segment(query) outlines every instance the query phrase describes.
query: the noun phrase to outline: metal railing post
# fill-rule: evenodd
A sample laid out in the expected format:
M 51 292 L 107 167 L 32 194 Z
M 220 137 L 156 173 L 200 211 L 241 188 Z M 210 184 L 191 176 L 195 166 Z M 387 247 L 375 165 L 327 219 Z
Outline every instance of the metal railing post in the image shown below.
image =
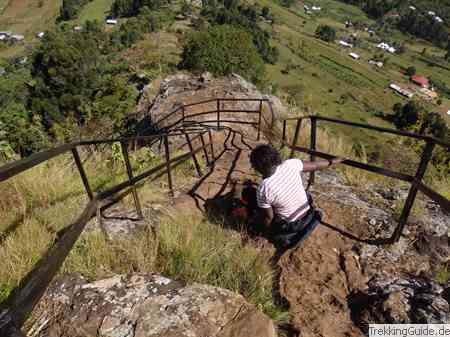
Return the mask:
M 298 119 L 297 122 L 294 137 L 291 146 L 292 146 L 291 151 L 289 158 L 293 158 L 295 152 L 294 148 L 297 144 L 300 131 L 301 127 L 302 119 Z
M 311 118 L 311 125 L 310 144 L 310 149 L 314 151 L 316 150 L 316 146 L 317 128 L 317 120 L 313 115 Z M 310 173 L 308 185 L 311 186 L 315 181 L 315 173 L 316 172 L 312 171 Z M 315 155 L 310 155 L 310 161 L 315 161 L 316 159 Z
M 187 133 L 185 133 L 186 140 L 195 166 L 198 176 L 201 177 L 202 175 L 201 169 L 198 161 L 193 149 L 192 143 Z
M 417 196 L 418 188 L 415 182 L 421 182 L 426 171 L 429 162 L 431 158 L 435 143 L 431 141 L 428 141 L 422 153 L 420 162 L 416 172 L 414 181 L 413 181 L 411 186 L 406 200 L 401 214 L 399 219 L 399 223 L 390 239 L 392 243 L 399 241 L 401 235 L 406 224 L 414 203 L 416 196 Z
M 220 99 L 217 99 L 217 127 L 219 130 L 220 126 Z
M 171 172 L 170 157 L 170 153 L 168 140 L 168 136 L 166 135 L 164 135 L 164 143 L 165 153 L 166 167 L 168 179 L 169 190 L 172 197 L 174 196 L 173 185 Z
M 213 142 L 212 134 L 210 129 L 208 129 L 208 133 L 210 144 L 210 149 L 211 147 L 210 152 L 211 150 L 212 163 L 214 163 L 215 159 L 214 147 Z
M 261 127 L 262 111 L 262 100 L 260 100 L 259 103 L 259 113 L 258 126 L 257 141 L 261 140 L 260 139 Z
M 203 135 L 205 134 L 201 133 L 200 136 L 201 141 L 204 154 L 206 162 L 209 167 L 210 163 L 206 147 L 206 145 Z
M 287 120 L 283 120 L 283 124 L 282 139 L 282 143 L 281 148 L 282 150 L 285 146 L 286 140 L 286 132 L 287 124 Z
M 124 159 L 127 173 L 129 181 L 131 182 L 133 178 L 132 166 L 131 165 L 129 158 L 128 148 L 127 144 L 123 141 L 120 142 L 121 146 L 122 152 Z M 141 206 L 140 204 L 138 195 L 137 190 L 134 184 L 132 184 L 132 193 L 134 201 L 137 214 L 139 218 L 139 219 L 143 219 L 143 215 Z
M 88 194 L 89 199 L 92 200 L 94 196 L 89 184 L 89 182 L 83 166 L 78 152 L 76 147 L 72 149 L 72 153 L 78 170 L 87 194 Z

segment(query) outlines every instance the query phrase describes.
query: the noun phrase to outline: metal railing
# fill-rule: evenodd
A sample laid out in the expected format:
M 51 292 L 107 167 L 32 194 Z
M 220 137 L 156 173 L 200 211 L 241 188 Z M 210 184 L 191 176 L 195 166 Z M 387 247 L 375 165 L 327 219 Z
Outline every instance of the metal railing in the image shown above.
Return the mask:
M 414 176 L 402 173 L 373 165 L 348 159 L 344 160 L 343 164 L 359 169 L 410 183 L 410 188 L 399 219 L 397 227 L 391 237 L 385 241 L 391 243 L 398 241 L 407 222 L 416 198 L 418 191 L 420 191 L 439 205 L 445 212 L 450 212 L 450 200 L 428 187 L 422 182 L 428 165 L 432 157 L 433 150 L 437 144 L 446 148 L 450 151 L 450 144 L 436 138 L 428 136 L 397 130 L 331 118 L 318 116 L 309 116 L 305 117 L 289 118 L 283 120 L 282 138 L 282 147 L 287 146 L 291 149 L 290 158 L 297 152 L 306 153 L 310 155 L 310 160 L 313 161 L 318 157 L 329 159 L 335 158 L 334 154 L 324 153 L 316 150 L 317 140 L 317 126 L 318 122 L 332 123 L 371 130 L 383 133 L 392 134 L 426 142 L 420 160 Z M 311 126 L 309 148 L 297 146 L 303 120 L 310 120 Z M 295 131 L 291 142 L 287 142 L 287 123 L 295 122 Z M 315 173 L 311 172 L 309 178 L 308 187 L 315 182 Z
M 197 153 L 203 153 L 207 164 L 213 165 L 217 157 L 214 150 L 213 131 L 228 130 L 227 140 L 231 133 L 241 133 L 227 125 L 236 124 L 252 125 L 257 129 L 256 140 L 260 139 L 264 121 L 269 131 L 274 124 L 274 116 L 271 103 L 268 99 L 238 99 L 218 98 L 181 106 L 156 122 L 160 133 L 155 135 L 102 140 L 81 141 L 63 145 L 58 147 L 0 167 L 0 182 L 6 180 L 49 160 L 66 153 L 71 153 L 88 197 L 89 201 L 79 217 L 70 225 L 58 233 L 57 239 L 35 266 L 21 281 L 19 285 L 0 306 L 0 336 L 24 336 L 20 330 L 26 320 L 56 274 L 84 229 L 88 221 L 97 215 L 101 221 L 101 213 L 131 193 L 138 216 L 143 217 L 137 189 L 144 179 L 154 176 L 167 175 L 169 191 L 173 195 L 172 168 L 192 158 L 197 175 L 202 176 L 201 166 L 197 158 Z M 391 239 L 398 240 L 408 217 L 418 191 L 422 192 L 436 202 L 446 211 L 450 211 L 450 201 L 423 184 L 422 180 L 435 145 L 450 147 L 445 142 L 431 137 L 394 130 L 318 116 L 283 119 L 282 145 L 291 147 L 291 157 L 296 151 L 310 154 L 312 161 L 317 157 L 331 159 L 334 155 L 316 151 L 317 129 L 317 122 L 321 121 L 363 128 L 423 140 L 427 142 L 416 175 L 412 176 L 352 160 L 345 160 L 342 164 L 412 183 L 397 229 Z M 92 189 L 78 151 L 80 147 L 92 145 L 110 144 L 120 142 L 126 172 L 127 180 L 97 194 Z M 151 146 L 158 142 L 163 146 L 164 162 L 135 176 L 129 157 L 129 145 L 138 143 L 142 146 Z M 301 128 L 301 124 L 304 119 L 311 119 L 310 148 L 305 148 L 297 146 Z M 186 140 L 182 147 L 188 146 L 189 151 L 171 158 L 169 140 L 173 137 L 182 137 Z M 258 109 L 236 109 L 223 107 L 226 102 L 255 102 Z M 224 114 L 234 114 L 257 115 L 257 121 L 252 121 L 237 119 L 223 119 Z M 190 114 L 187 108 L 214 103 L 215 109 Z M 287 126 L 288 122 L 296 122 L 295 132 L 291 143 L 287 143 Z M 269 111 L 272 115 L 272 122 L 267 121 L 263 113 L 263 104 L 267 104 Z M 213 115 L 213 119 L 197 119 L 208 115 Z M 200 141 L 200 147 L 193 146 L 195 139 Z M 310 174 L 310 184 L 314 182 L 314 173 Z
M 0 183 L 40 164 L 64 154 L 71 153 L 79 174 L 89 201 L 79 217 L 69 226 L 58 232 L 57 239 L 8 297 L 0 306 L 0 336 L 24 336 L 20 330 L 28 317 L 45 292 L 48 286 L 60 268 L 90 219 L 97 216 L 100 223 L 104 211 L 124 198 L 131 193 L 138 217 L 143 218 L 142 210 L 137 191 L 137 185 L 145 179 L 154 175 L 159 176 L 166 174 L 170 194 L 173 195 L 173 188 L 172 169 L 186 160 L 192 159 L 198 176 L 202 175 L 201 166 L 197 157 L 198 153 L 202 152 L 207 164 L 213 164 L 216 159 L 214 148 L 214 131 L 227 130 L 229 134 L 239 132 L 231 129 L 227 124 L 232 123 L 251 125 L 257 128 L 257 139 L 260 139 L 262 120 L 262 106 L 265 101 L 272 110 L 270 103 L 267 99 L 219 99 L 221 98 L 185 105 L 172 112 L 157 123 L 159 125 L 165 120 L 177 115 L 181 115 L 174 123 L 161 127 L 157 135 L 143 136 L 102 140 L 80 141 L 67 144 L 39 153 L 34 154 L 26 158 L 0 167 Z M 108 189 L 97 193 L 92 190 L 89 178 L 86 172 L 79 154 L 79 148 L 94 145 L 111 144 L 119 142 L 126 170 L 127 180 Z M 158 142 L 163 145 L 164 162 L 143 172 L 135 176 L 129 157 L 129 145 L 138 143 L 142 146 L 151 146 Z M 184 137 L 186 143 L 182 147 L 187 146 L 189 151 L 185 153 L 172 158 L 168 139 Z M 258 102 L 258 109 L 223 109 L 222 102 Z M 185 109 L 192 106 L 200 106 L 209 102 L 216 102 L 217 110 L 207 112 L 188 114 Z M 258 122 L 239 119 L 228 120 L 222 119 L 223 113 L 252 114 L 258 115 Z M 209 120 L 196 120 L 197 117 L 204 116 L 212 113 L 217 119 Z M 194 147 L 194 140 L 199 140 L 202 146 Z M 208 125 L 213 121 L 215 126 Z

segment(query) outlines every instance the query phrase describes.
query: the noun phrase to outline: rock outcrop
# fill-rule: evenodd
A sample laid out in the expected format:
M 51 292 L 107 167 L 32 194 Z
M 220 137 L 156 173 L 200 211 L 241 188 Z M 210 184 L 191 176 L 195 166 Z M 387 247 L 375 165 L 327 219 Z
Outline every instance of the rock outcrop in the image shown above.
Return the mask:
M 430 280 L 415 278 L 405 278 L 389 279 L 375 278 L 370 281 L 366 291 L 351 297 L 349 302 L 354 321 L 366 332 L 369 324 L 446 324 L 450 323 L 450 311 L 449 304 L 444 297 L 444 290 L 441 286 Z
M 156 80 L 146 87 L 142 98 L 138 105 L 138 110 L 143 118 L 149 120 L 149 123 L 157 123 L 181 106 L 206 100 L 213 98 L 238 98 L 242 99 L 255 98 L 265 98 L 271 101 L 273 110 L 271 111 L 267 106 L 263 105 L 263 121 L 265 125 L 270 127 L 279 119 L 280 115 L 286 112 L 285 108 L 278 97 L 270 95 L 264 95 L 253 85 L 240 76 L 235 74 L 227 77 L 217 78 L 212 77 L 210 73 L 205 73 L 199 76 L 184 74 L 179 74 L 170 76 L 162 80 Z M 229 110 L 236 109 L 256 110 L 260 107 L 258 102 L 223 102 L 220 108 Z M 216 102 L 192 107 L 186 110 L 186 115 L 201 112 L 216 110 Z M 181 112 L 177 115 L 159 123 L 161 127 L 167 126 L 172 121 L 181 116 Z M 246 118 L 247 122 L 252 120 L 257 121 L 257 115 L 248 115 Z M 223 114 L 222 118 L 232 119 L 236 118 L 236 115 L 228 114 Z M 202 119 L 215 119 L 215 116 L 207 116 Z
M 41 337 L 83 337 L 87 336 L 120 337 L 275 337 L 276 333 L 272 321 L 253 306 L 245 301 L 243 297 L 226 290 L 210 286 L 197 284 L 188 285 L 153 274 L 116 275 L 110 278 L 89 283 L 77 274 L 67 274 L 49 290 L 44 300 L 47 308 L 44 315 L 33 325 L 34 335 Z

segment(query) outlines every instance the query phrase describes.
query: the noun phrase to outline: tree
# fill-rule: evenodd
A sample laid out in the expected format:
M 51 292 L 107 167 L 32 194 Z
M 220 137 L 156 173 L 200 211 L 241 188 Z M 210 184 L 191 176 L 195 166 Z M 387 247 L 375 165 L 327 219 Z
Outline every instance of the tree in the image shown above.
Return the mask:
M 63 0 L 62 4 L 60 8 L 60 15 L 59 19 L 65 21 L 73 19 L 77 17 L 81 9 L 84 5 L 88 3 L 88 0 Z
M 395 104 L 393 108 L 394 112 L 394 119 L 393 117 L 394 125 L 399 129 L 406 129 L 417 125 L 417 123 L 419 120 L 420 113 L 423 111 L 423 107 L 416 101 L 410 101 L 403 106 L 399 103 Z
M 266 6 L 262 8 L 262 10 L 261 14 L 264 18 L 268 19 L 270 14 L 270 8 Z
M 335 41 L 336 37 L 336 31 L 333 27 L 326 25 L 319 25 L 317 29 L 316 30 L 316 36 L 321 39 L 327 42 L 331 42 Z
M 237 73 L 250 80 L 256 82 L 260 82 L 264 75 L 264 64 L 253 43 L 251 35 L 242 29 L 228 25 L 222 25 L 220 26 L 214 26 L 202 31 L 192 33 L 188 37 L 183 49 L 181 66 L 187 69 L 199 71 L 209 71 L 216 75 L 228 75 L 232 73 Z
M 415 75 L 416 73 L 416 68 L 413 66 L 409 66 L 406 70 L 405 74 L 410 77 Z

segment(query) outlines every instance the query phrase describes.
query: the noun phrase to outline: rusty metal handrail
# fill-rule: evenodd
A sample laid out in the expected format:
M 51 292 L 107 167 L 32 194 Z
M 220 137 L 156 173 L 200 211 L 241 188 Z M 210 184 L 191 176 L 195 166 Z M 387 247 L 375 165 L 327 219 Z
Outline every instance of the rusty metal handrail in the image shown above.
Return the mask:
M 282 139 L 282 147 L 286 146 L 291 149 L 290 157 L 293 157 L 295 152 L 302 152 L 310 155 L 310 160 L 313 161 L 318 157 L 329 159 L 335 158 L 333 154 L 324 153 L 316 150 L 317 130 L 317 125 L 318 121 L 328 122 L 372 130 L 379 132 L 387 133 L 420 140 L 426 142 L 415 176 L 405 174 L 369 164 L 347 159 L 342 164 L 410 183 L 410 189 L 399 219 L 397 227 L 388 242 L 398 242 L 411 212 L 418 191 L 420 191 L 438 204 L 445 212 L 450 212 L 450 200 L 423 184 L 422 181 L 436 144 L 450 149 L 450 145 L 444 141 L 433 137 L 402 131 L 365 124 L 358 123 L 326 117 L 318 116 L 306 116 L 304 117 L 288 118 L 283 120 Z M 306 119 L 310 120 L 311 124 L 310 143 L 310 147 L 308 148 L 297 146 L 301 128 L 302 121 Z M 295 132 L 291 143 L 287 143 L 287 123 L 291 121 L 296 121 Z M 311 172 L 309 178 L 308 186 L 314 183 L 315 177 L 315 173 Z
M 85 190 L 89 198 L 88 204 L 75 222 L 58 233 L 58 238 L 20 283 L 0 306 L 0 336 L 17 336 L 24 335 L 19 331 L 26 319 L 40 299 L 51 281 L 61 266 L 84 229 L 88 221 L 96 215 L 100 217 L 102 212 L 124 198 L 132 192 L 137 215 L 142 218 L 142 211 L 136 187 L 145 179 L 155 174 L 167 174 L 169 190 L 173 196 L 172 168 L 184 161 L 192 158 L 198 175 L 202 175 L 201 169 L 195 154 L 203 152 L 207 163 L 211 164 L 216 160 L 214 152 L 214 143 L 211 130 L 218 130 L 227 129 L 231 132 L 231 128 L 220 126 L 221 123 L 236 123 L 258 125 L 258 140 L 260 136 L 262 104 L 267 99 L 222 99 L 226 101 L 255 101 L 260 103 L 258 111 L 229 111 L 233 112 L 242 112 L 259 114 L 259 122 L 236 121 L 220 120 L 220 99 L 212 99 L 207 101 L 190 104 L 190 106 L 216 101 L 218 110 L 211 113 L 217 114 L 217 120 L 212 121 L 217 124 L 217 128 L 206 125 L 201 121 L 185 121 L 185 106 L 179 107 L 167 116 L 163 120 L 182 110 L 184 115 L 176 123 L 170 127 L 163 128 L 161 132 L 155 135 L 129 137 L 110 139 L 80 141 L 62 145 L 52 149 L 35 154 L 23 159 L 0 167 L 0 182 L 8 179 L 60 155 L 71 152 Z M 128 180 L 96 194 L 92 190 L 78 151 L 81 146 L 120 143 Z M 128 144 L 135 142 L 143 142 L 152 146 L 156 140 L 164 144 L 164 162 L 134 177 L 132 166 L 130 162 Z M 184 136 L 190 151 L 173 158 L 170 157 L 169 138 L 176 136 Z M 200 147 L 194 148 L 193 141 L 198 138 L 202 142 Z M 204 134 L 208 134 L 209 142 L 204 139 Z M 191 139 L 190 134 L 198 135 Z M 187 117 L 195 118 L 195 114 Z

